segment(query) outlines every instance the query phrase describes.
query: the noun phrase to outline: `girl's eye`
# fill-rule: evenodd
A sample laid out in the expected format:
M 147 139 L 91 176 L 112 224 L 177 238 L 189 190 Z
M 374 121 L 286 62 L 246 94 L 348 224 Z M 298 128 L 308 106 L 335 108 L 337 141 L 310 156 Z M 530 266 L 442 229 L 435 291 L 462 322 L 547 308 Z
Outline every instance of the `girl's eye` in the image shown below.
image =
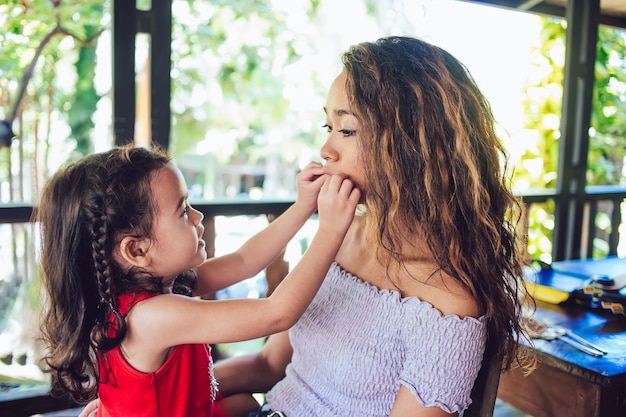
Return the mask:
M 329 134 L 332 130 L 332 127 L 327 124 L 323 125 L 322 128 L 324 128 Z
M 189 206 L 187 205 L 185 205 L 182 212 L 181 217 L 184 217 L 188 216 L 189 208 Z

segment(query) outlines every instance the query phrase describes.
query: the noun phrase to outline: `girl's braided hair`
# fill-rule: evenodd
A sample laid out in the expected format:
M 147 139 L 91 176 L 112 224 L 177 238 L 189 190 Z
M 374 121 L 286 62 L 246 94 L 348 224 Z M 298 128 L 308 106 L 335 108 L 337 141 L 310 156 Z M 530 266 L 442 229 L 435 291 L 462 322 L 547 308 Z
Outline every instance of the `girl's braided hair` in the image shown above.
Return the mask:
M 44 360 L 53 376 L 52 389 L 55 393 L 69 393 L 74 400 L 81 402 L 95 398 L 97 390 L 96 350 L 107 351 L 119 345 L 125 335 L 126 325 L 116 306 L 118 296 L 135 288 L 157 293 L 164 292 L 161 277 L 151 276 L 146 272 L 135 268 L 128 270 L 121 268 L 113 257 L 113 249 L 124 235 L 151 237 L 155 206 L 151 191 L 151 179 L 154 173 L 168 164 L 172 158 L 159 148 L 148 149 L 127 145 L 112 150 L 87 156 L 58 171 L 47 184 L 43 191 L 36 220 L 41 224 L 42 240 L 41 274 L 47 298 L 47 305 L 42 318 L 42 336 L 48 350 Z M 175 287 L 190 295 L 196 280 L 192 273 L 178 277 Z

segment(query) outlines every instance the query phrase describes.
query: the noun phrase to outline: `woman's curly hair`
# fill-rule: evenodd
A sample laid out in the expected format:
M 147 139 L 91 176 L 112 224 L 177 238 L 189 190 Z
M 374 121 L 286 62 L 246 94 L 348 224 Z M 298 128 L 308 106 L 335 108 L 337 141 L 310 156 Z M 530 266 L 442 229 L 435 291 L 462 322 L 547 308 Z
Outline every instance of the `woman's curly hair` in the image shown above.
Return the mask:
M 381 259 L 401 265 L 412 258 L 400 249 L 409 237 L 425 242 L 440 269 L 451 276 L 472 295 L 489 319 L 490 332 L 503 338 L 502 350 L 509 366 L 515 355 L 518 339 L 524 333 L 521 324 L 522 306 L 528 299 L 522 277 L 526 257 L 524 240 L 519 237 L 517 226 L 525 208 L 511 192 L 506 165 L 507 154 L 495 131 L 495 122 L 490 106 L 466 68 L 447 51 L 417 39 L 408 37 L 390 37 L 355 45 L 343 55 L 348 98 L 361 126 L 362 165 L 368 178 L 367 215 L 372 226 L 367 237 L 378 244 Z

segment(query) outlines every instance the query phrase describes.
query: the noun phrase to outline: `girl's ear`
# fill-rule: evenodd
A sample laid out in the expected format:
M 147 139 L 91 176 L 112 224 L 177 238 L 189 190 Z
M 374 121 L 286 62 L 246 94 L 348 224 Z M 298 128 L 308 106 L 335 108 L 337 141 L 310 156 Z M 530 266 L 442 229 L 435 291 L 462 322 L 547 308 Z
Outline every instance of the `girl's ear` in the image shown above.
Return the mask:
M 144 268 L 150 265 L 151 259 L 150 254 L 148 253 L 150 245 L 150 240 L 147 238 L 140 238 L 133 236 L 125 236 L 121 241 L 119 245 L 119 251 L 123 261 L 129 265 Z

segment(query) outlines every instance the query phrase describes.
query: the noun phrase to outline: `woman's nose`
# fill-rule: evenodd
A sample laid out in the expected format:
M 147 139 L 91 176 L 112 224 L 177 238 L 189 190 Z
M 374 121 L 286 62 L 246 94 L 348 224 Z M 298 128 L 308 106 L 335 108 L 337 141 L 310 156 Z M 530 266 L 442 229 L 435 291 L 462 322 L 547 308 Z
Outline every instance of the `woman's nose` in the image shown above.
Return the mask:
M 332 160 L 336 159 L 336 157 L 337 153 L 332 144 L 332 142 L 331 135 L 329 135 L 327 139 L 322 146 L 320 150 L 320 155 L 324 161 Z

